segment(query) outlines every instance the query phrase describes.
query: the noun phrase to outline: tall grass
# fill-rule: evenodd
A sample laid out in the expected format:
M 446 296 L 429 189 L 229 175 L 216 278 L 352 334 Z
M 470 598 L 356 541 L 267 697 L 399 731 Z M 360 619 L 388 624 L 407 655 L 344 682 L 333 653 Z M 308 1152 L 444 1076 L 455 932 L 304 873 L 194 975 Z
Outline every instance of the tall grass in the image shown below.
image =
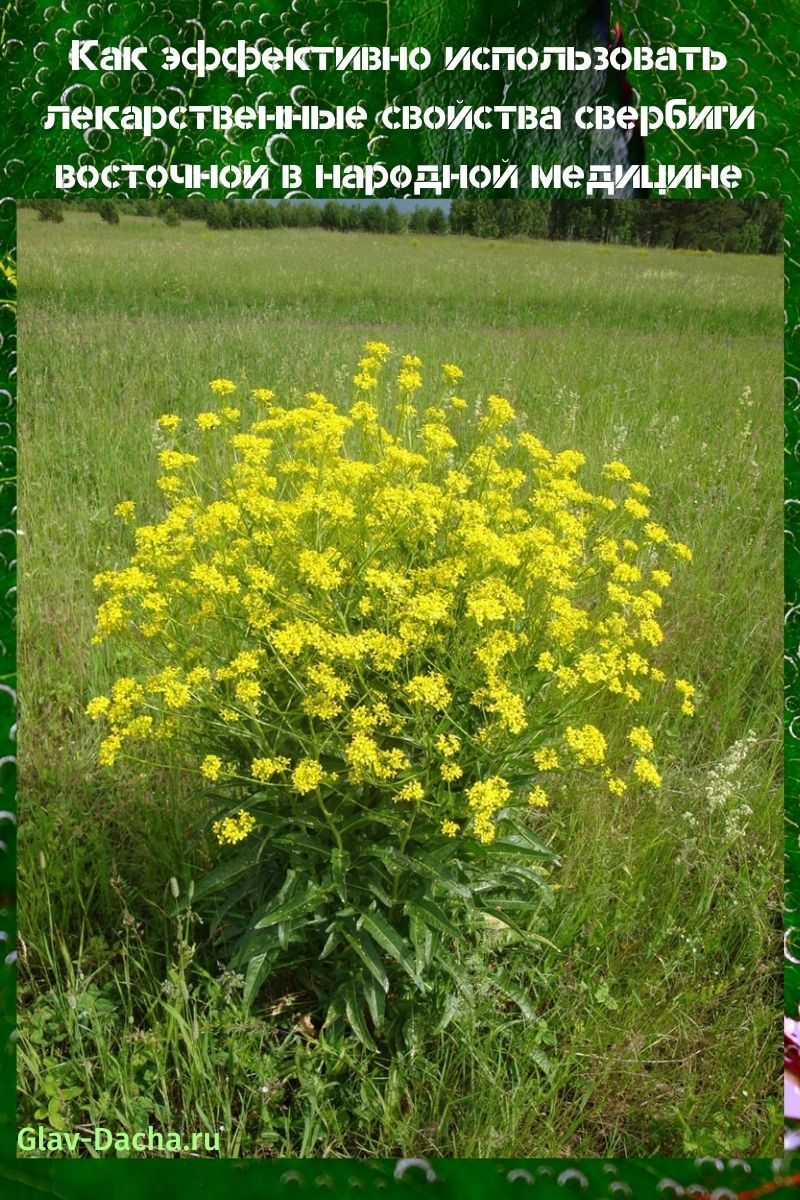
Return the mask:
M 221 1131 L 221 1153 L 254 1155 L 431 1153 L 458 1156 L 772 1154 L 781 1128 L 775 1089 L 781 984 L 779 953 L 779 695 L 781 363 L 781 274 L 778 260 L 579 245 L 331 234 L 320 231 L 220 232 L 125 217 L 115 229 L 84 213 L 47 227 L 23 210 L 19 229 L 22 498 L 21 676 L 25 726 L 20 854 L 23 946 L 19 1121 L 54 1124 Z M 482 952 L 463 962 L 478 997 L 424 1053 L 389 1061 L 320 1041 L 288 979 L 249 1015 L 241 1009 L 239 982 L 214 961 L 197 918 L 175 918 L 170 877 L 184 890 L 209 860 L 204 814 L 173 778 L 133 772 L 113 780 L 93 765 L 96 733 L 83 716 L 84 700 L 107 683 L 111 664 L 90 649 L 93 573 L 123 557 L 112 505 L 131 496 L 145 513 L 154 503 L 151 424 L 162 411 L 193 413 L 218 375 L 289 394 L 346 380 L 364 338 L 378 337 L 431 363 L 457 361 L 474 389 L 504 394 L 532 415 L 531 427 L 554 449 L 577 446 L 597 461 L 620 456 L 651 486 L 659 513 L 694 550 L 694 562 L 669 592 L 667 622 L 677 671 L 700 685 L 699 716 L 671 745 L 658 800 L 610 800 L 594 793 L 564 797 L 550 810 L 551 841 L 564 860 L 556 903 L 542 929 L 558 948 L 534 957 L 507 932 L 488 929 Z M 492 986 L 499 962 L 519 983 L 521 1009 Z

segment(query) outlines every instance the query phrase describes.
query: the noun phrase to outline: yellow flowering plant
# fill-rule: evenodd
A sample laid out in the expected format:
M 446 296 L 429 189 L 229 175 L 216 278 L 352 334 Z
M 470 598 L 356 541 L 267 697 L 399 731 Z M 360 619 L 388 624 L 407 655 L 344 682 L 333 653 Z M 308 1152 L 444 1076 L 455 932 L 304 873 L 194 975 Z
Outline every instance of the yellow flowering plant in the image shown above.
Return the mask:
M 114 511 L 133 528 L 128 562 L 100 574 L 95 642 L 113 641 L 135 666 L 87 706 L 104 728 L 98 761 L 109 766 L 147 757 L 165 743 L 217 806 L 210 823 L 221 860 L 193 896 L 219 896 L 218 926 L 251 1000 L 278 965 L 288 967 L 317 994 L 331 1028 L 351 1028 L 366 1045 L 387 1030 L 404 1031 L 421 998 L 444 1022 L 462 978 L 454 951 L 485 912 L 527 936 L 533 896 L 546 895 L 554 857 L 541 834 L 554 781 L 588 780 L 611 796 L 660 785 L 653 732 L 636 715 L 646 701 L 692 713 L 694 690 L 689 680 L 670 680 L 657 662 L 664 634 L 658 619 L 672 568 L 692 555 L 651 517 L 648 490 L 621 461 L 597 464 L 593 488 L 580 480 L 585 457 L 575 448 L 552 452 L 528 429 L 526 417 L 499 395 L 466 401 L 462 370 L 446 362 L 425 385 L 420 359 L 369 341 L 353 376 L 353 392 L 341 406 L 315 390 L 291 401 L 264 387 L 243 394 L 230 379 L 211 381 L 211 405 L 190 419 L 166 412 L 157 423 L 163 513 L 138 527 L 134 503 L 123 499 Z

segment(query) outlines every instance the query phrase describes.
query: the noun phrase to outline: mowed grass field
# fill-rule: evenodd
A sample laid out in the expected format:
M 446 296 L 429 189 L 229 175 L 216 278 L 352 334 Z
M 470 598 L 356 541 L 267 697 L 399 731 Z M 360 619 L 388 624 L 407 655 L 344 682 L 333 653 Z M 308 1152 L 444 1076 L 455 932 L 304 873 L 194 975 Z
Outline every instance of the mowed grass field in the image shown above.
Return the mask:
M 20 211 L 21 691 L 23 703 L 19 1123 L 219 1131 L 224 1155 L 673 1156 L 700 1154 L 772 1155 L 780 1144 L 779 1019 L 782 1010 L 780 828 L 782 277 L 779 259 L 562 244 L 279 230 L 231 232 L 124 217 L 117 228 L 73 212 L 57 227 Z M 123 559 L 128 537 L 110 512 L 119 500 L 133 498 L 142 514 L 156 512 L 154 421 L 164 411 L 190 415 L 208 405 L 208 381 L 219 375 L 290 398 L 313 388 L 345 400 L 361 344 L 370 337 L 420 357 L 433 373 L 447 360 L 461 365 L 468 400 L 498 392 L 530 415 L 532 429 L 554 450 L 575 446 L 595 464 L 621 457 L 653 490 L 653 514 L 693 548 L 694 563 L 677 573 L 664 609 L 666 670 L 697 682 L 698 715 L 667 738 L 662 792 L 645 800 L 574 793 L 552 805 L 546 828 L 562 861 L 555 904 L 539 927 L 558 949 L 533 951 L 496 932 L 463 964 L 476 986 L 477 1004 L 416 1055 L 391 1060 L 318 1042 L 302 1020 L 302 1002 L 274 991 L 249 1014 L 242 1010 L 239 987 L 209 950 L 200 920 L 176 920 L 169 880 L 183 889 L 210 865 L 207 813 L 167 775 L 132 771 L 111 776 L 94 765 L 97 732 L 82 710 L 115 666 L 91 647 L 94 573 Z M 491 972 L 501 960 L 526 997 L 526 1013 L 492 990 Z

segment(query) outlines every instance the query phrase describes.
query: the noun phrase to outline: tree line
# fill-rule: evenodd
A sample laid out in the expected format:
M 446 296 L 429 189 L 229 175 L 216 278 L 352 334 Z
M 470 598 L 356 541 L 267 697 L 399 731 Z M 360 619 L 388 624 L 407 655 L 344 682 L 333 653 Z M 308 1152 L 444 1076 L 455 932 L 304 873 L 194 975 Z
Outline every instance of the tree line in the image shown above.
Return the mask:
M 623 200 L 593 199 L 498 199 L 462 197 L 453 200 L 447 213 L 442 207 L 419 206 L 403 212 L 393 203 L 356 204 L 330 200 L 320 204 L 282 200 L 278 202 L 226 200 L 192 196 L 183 198 L 115 200 L 82 197 L 21 202 L 38 210 L 41 220 L 62 221 L 67 210 L 95 211 L 108 224 L 118 224 L 120 214 L 161 219 L 170 226 L 185 221 L 201 221 L 213 229 L 321 228 L 340 232 L 359 231 L 380 234 L 449 235 L 499 239 L 519 237 L 757 254 L 778 254 L 783 246 L 783 210 L 780 200 L 715 199 L 699 201 L 660 199 Z

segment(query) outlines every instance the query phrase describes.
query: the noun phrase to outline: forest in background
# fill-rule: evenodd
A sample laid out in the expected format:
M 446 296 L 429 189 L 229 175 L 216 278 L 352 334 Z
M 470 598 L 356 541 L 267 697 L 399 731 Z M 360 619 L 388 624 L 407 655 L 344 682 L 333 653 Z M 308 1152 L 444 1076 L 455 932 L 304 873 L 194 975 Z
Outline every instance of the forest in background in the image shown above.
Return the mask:
M 495 239 L 531 238 L 555 241 L 578 241 L 745 254 L 779 254 L 783 245 L 783 210 L 781 201 L 720 199 L 699 201 L 648 199 L 626 201 L 603 199 L 494 199 L 463 197 L 452 200 L 447 207 L 423 205 L 405 211 L 394 202 L 255 200 L 216 200 L 197 195 L 182 198 L 164 197 L 120 200 L 86 198 L 52 199 L 27 202 L 43 220 L 61 222 L 68 211 L 95 211 L 107 224 L 117 224 L 121 214 L 160 219 L 170 226 L 185 221 L 203 222 L 212 229 L 320 228 L 338 232 L 359 231 L 379 234 L 452 235 Z

